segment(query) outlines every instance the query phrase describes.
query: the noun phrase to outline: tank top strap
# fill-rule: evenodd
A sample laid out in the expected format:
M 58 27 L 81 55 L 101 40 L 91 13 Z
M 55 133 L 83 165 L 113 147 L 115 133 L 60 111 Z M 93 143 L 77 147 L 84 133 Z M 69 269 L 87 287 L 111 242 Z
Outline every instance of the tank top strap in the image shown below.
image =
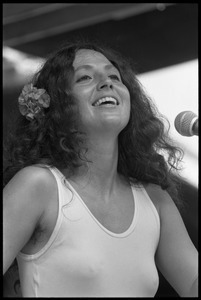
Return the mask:
M 55 167 L 53 167 L 47 166 L 48 168 L 51 172 L 55 178 L 55 179 L 57 183 L 58 188 L 58 192 L 59 204 L 60 208 L 66 205 L 72 200 L 73 194 L 71 190 L 70 190 L 66 181 L 66 179 L 64 175 Z
M 153 214 L 154 217 L 159 231 L 160 229 L 160 217 L 158 212 L 154 204 L 146 190 L 142 183 L 136 189 L 137 195 L 138 193 L 138 198 L 139 204 L 143 209 L 144 210 L 148 208 L 150 209 Z

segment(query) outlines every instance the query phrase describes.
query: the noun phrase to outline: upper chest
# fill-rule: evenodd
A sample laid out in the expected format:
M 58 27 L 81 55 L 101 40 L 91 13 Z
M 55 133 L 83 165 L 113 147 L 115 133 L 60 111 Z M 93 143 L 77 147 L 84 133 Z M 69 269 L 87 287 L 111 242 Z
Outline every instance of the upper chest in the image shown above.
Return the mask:
M 94 195 L 85 191 L 80 191 L 79 194 L 80 200 L 83 201 L 87 208 L 101 225 L 107 229 L 115 233 L 121 233 L 127 230 L 130 226 L 132 222 L 134 214 L 135 209 L 134 200 L 134 196 L 130 187 L 124 188 L 119 191 L 117 191 L 106 201 L 98 194 Z

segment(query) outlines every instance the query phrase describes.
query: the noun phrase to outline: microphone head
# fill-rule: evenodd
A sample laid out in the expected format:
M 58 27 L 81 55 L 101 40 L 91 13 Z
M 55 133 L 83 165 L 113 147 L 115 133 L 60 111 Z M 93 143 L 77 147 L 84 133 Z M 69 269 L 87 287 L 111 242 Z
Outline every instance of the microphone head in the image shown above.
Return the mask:
M 197 115 L 194 113 L 190 111 L 184 111 L 180 113 L 176 116 L 174 123 L 176 129 L 181 135 L 186 136 L 192 136 L 194 135 L 193 130 L 193 126 L 195 122 L 197 119 Z

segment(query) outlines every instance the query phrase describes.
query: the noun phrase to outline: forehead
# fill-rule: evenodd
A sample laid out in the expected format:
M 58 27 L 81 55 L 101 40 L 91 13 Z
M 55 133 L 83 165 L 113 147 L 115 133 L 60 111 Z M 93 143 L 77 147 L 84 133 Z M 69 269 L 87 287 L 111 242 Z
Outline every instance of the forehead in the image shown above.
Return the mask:
M 110 64 L 111 66 L 111 62 L 101 53 L 94 50 L 86 49 L 81 49 L 79 50 L 78 50 L 75 56 L 74 63 L 73 61 L 73 66 L 76 70 L 77 68 L 78 67 L 84 65 L 91 65 L 95 64 L 95 65 L 99 63 L 106 64 Z

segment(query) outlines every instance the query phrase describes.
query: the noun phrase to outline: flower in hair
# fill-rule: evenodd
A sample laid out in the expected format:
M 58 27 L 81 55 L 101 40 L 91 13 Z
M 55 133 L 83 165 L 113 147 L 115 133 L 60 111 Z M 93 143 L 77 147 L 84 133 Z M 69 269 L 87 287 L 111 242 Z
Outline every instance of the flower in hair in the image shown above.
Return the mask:
M 46 91 L 45 89 L 39 89 L 33 86 L 33 84 L 32 83 L 24 86 L 23 90 L 18 99 L 19 109 L 21 114 L 27 118 L 29 120 L 31 120 L 40 116 L 43 115 L 44 109 L 44 108 L 48 108 L 50 104 L 50 97 Z

